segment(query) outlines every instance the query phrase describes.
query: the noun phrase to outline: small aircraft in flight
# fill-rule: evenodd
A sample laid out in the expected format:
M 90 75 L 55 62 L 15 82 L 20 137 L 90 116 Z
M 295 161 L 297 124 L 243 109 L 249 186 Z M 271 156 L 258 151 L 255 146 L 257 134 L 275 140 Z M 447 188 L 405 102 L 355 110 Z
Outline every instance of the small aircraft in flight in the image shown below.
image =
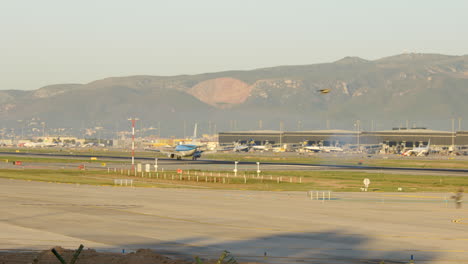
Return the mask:
M 326 94 L 330 92 L 332 90 L 330 89 L 321 89 L 317 91 L 320 92 L 322 94 Z

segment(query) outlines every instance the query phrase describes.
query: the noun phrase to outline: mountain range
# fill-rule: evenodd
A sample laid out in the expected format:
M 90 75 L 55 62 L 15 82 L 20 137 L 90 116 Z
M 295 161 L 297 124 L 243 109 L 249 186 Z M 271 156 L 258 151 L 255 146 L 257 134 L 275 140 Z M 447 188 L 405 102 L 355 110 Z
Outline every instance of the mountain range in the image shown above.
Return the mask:
M 230 71 L 193 75 L 112 77 L 85 84 L 56 84 L 29 91 L 15 90 L 0 90 L 0 119 L 3 127 L 13 128 L 37 126 L 39 122 L 48 128 L 64 128 L 74 131 L 91 127 L 103 127 L 105 131 L 130 130 L 129 117 L 139 117 L 138 125 L 140 129 L 154 127 L 153 132 L 162 136 L 180 136 L 191 133 L 190 128 L 197 122 L 201 133 L 232 130 L 273 130 L 354 129 L 356 120 L 360 120 L 362 130 L 381 130 L 399 126 L 421 126 L 444 130 L 451 130 L 451 118 L 468 120 L 468 56 L 450 56 L 446 55 L 407 53 L 371 61 L 356 57 L 346 57 L 336 62 L 295 66 L 282 66 L 243 71 Z M 329 93 L 320 93 L 324 89 L 329 89 Z

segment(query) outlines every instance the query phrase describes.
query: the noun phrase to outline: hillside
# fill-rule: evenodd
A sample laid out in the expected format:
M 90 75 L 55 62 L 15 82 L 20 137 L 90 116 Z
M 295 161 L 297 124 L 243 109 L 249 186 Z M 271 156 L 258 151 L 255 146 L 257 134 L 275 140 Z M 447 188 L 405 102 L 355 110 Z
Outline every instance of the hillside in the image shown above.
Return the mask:
M 84 128 L 102 126 L 108 133 L 129 128 L 128 117 L 135 116 L 140 118 L 142 127 L 156 127 L 159 121 L 162 135 L 183 136 L 183 125 L 185 120 L 187 135 L 194 123 L 198 121 L 202 134 L 213 130 L 250 129 L 259 129 L 258 120 L 262 120 L 262 129 L 279 129 L 279 122 L 283 121 L 286 130 L 325 128 L 328 119 L 331 128 L 352 129 L 354 121 L 360 119 L 364 129 L 370 129 L 371 119 L 379 130 L 402 124 L 407 120 L 412 124 L 447 130 L 451 128 L 450 117 L 468 119 L 468 105 L 465 101 L 468 97 L 468 56 L 450 56 L 434 54 L 403 54 L 370 61 L 355 57 L 347 57 L 332 63 L 295 66 L 283 66 L 245 71 L 232 71 L 194 75 L 186 75 L 166 77 L 156 76 L 137 76 L 108 78 L 85 84 L 57 84 L 30 91 L 0 91 L 0 117 L 4 126 L 31 129 L 37 125 L 37 120 L 44 122 L 48 128 L 73 128 L 76 135 Z M 329 94 L 320 94 L 319 89 L 331 89 Z

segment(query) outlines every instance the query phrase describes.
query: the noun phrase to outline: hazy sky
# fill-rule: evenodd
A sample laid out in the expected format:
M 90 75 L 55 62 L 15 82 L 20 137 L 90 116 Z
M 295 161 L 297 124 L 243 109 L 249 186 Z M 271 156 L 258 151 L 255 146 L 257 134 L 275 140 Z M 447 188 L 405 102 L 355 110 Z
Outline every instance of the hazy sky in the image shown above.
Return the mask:
M 133 1 L 105 0 L 82 0 L 76 1 L 54 0 L 4 0 L 0 9 L 0 89 L 36 89 L 42 86 L 59 83 L 85 83 L 98 79 L 113 76 L 142 75 L 168 75 L 189 74 L 285 65 L 308 64 L 333 61 L 346 56 L 359 56 L 366 59 L 373 59 L 408 52 L 421 52 L 460 55 L 468 54 L 468 1 L 464 0 L 340 0 L 292 0 L 288 1 L 262 0 L 166 0 L 137 0 Z

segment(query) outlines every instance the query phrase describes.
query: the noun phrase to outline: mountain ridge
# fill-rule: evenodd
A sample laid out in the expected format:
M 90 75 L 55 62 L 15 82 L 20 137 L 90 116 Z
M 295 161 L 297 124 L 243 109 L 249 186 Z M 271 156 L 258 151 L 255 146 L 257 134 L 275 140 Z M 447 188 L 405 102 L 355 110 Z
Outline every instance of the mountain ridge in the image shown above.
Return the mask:
M 121 77 L 111 77 L 93 81 L 86 84 L 56 84 L 29 91 L 7 90 L 0 91 L 0 117 L 5 126 L 18 126 L 18 120 L 42 120 L 50 127 L 68 127 L 77 130 L 84 127 L 103 126 L 107 129 L 125 127 L 129 116 L 138 116 L 148 124 L 164 123 L 165 133 L 181 136 L 181 123 L 200 123 L 201 128 L 217 124 L 217 130 L 246 129 L 258 129 L 260 119 L 266 128 L 277 128 L 281 120 L 289 130 L 324 128 L 325 120 L 332 120 L 334 128 L 352 129 L 354 120 L 369 120 L 380 119 L 382 128 L 396 125 L 398 120 L 411 119 L 434 128 L 453 117 L 467 118 L 468 108 L 464 102 L 468 95 L 468 56 L 411 53 L 386 57 L 371 61 L 356 57 L 345 57 L 334 62 L 303 65 L 287 65 L 243 71 L 228 71 L 190 75 L 165 76 L 137 75 Z M 329 89 L 329 94 L 322 94 L 317 90 Z

